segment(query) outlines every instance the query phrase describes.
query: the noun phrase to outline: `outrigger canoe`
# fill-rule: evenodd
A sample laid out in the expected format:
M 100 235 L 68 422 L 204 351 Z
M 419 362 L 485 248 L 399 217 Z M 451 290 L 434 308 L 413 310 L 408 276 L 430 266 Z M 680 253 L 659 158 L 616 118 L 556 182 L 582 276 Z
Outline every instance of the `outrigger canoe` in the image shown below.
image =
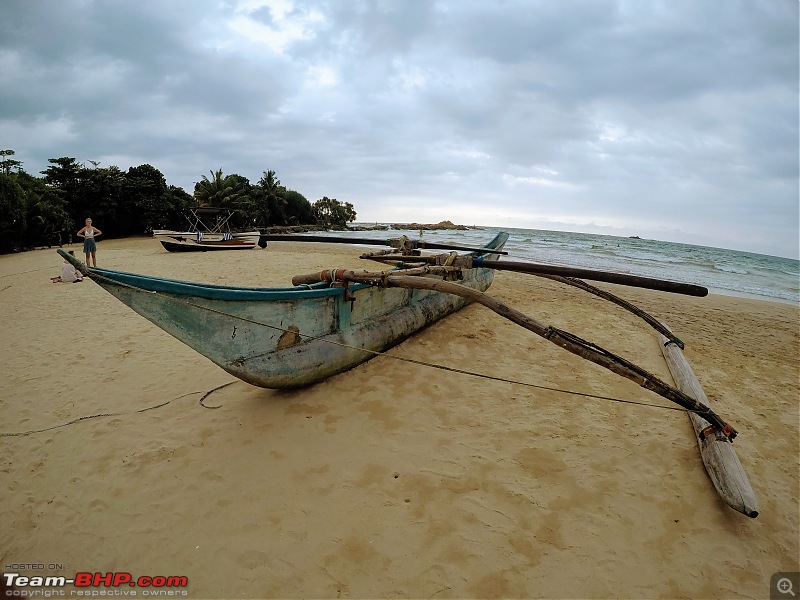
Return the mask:
M 482 248 L 463 255 L 420 256 L 419 243 L 404 237 L 389 241 L 396 249 L 361 256 L 380 261 L 393 261 L 395 269 L 375 272 L 338 269 L 293 277 L 293 288 L 248 288 L 186 282 L 89 267 L 59 248 L 59 254 L 132 309 L 241 380 L 265 388 L 291 388 L 309 385 L 351 368 L 392 347 L 424 327 L 474 301 L 485 306 L 564 349 L 612 371 L 700 415 L 731 440 L 737 432 L 708 407 L 631 362 L 570 333 L 543 324 L 483 293 L 491 284 L 509 234 L 500 232 Z M 642 316 L 677 345 L 683 343 L 653 318 L 611 294 L 573 278 L 546 275 L 609 299 Z M 659 281 L 638 277 L 635 285 L 650 287 Z M 509 263 L 515 271 L 521 263 Z M 691 285 L 688 293 L 699 293 Z
M 63 256 L 107 291 L 144 317 L 236 377 L 257 386 L 269 388 L 292 388 L 312 384 L 349 369 L 404 340 L 420 329 L 465 306 L 467 299 L 433 291 L 401 289 L 383 289 L 364 284 L 334 285 L 323 282 L 289 288 L 262 288 L 230 287 L 178 281 L 97 268 L 90 268 L 64 251 Z M 482 292 L 492 284 L 493 270 L 485 268 L 465 269 L 460 284 Z M 498 234 L 474 256 L 496 260 L 509 236 L 504 232 Z
M 73 265 L 129 307 L 241 380 L 265 388 L 295 388 L 313 384 L 364 362 L 413 335 L 417 331 L 472 302 L 479 303 L 562 348 L 630 380 L 683 407 L 691 414 L 706 469 L 720 494 L 730 506 L 752 518 L 759 514 L 757 499 L 730 444 L 738 432 L 708 406 L 707 399 L 679 353 L 684 344 L 665 325 L 624 300 L 575 278 L 579 270 L 526 263 L 498 262 L 509 234 L 501 232 L 482 248 L 461 256 L 454 253 L 422 257 L 417 249 L 423 244 L 404 238 L 385 241 L 396 250 L 369 253 L 360 257 L 394 264 L 393 269 L 374 272 L 338 269 L 294 277 L 292 288 L 231 287 L 180 281 L 89 267 L 60 248 L 58 252 Z M 544 325 L 484 293 L 492 283 L 495 268 L 548 277 L 605 298 L 643 318 L 662 334 L 662 345 L 678 387 L 671 386 L 635 364 L 569 332 Z M 699 296 L 707 294 L 705 287 L 580 269 L 582 277 Z M 340 239 L 341 243 L 376 243 L 372 240 Z M 264 236 L 270 239 L 282 239 L 286 236 Z

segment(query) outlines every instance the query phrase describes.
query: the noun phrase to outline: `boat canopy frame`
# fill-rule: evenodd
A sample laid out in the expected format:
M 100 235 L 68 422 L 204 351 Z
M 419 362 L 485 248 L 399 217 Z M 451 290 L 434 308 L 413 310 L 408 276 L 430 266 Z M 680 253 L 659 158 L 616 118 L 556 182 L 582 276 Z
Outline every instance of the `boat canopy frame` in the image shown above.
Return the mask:
M 237 211 L 233 209 L 214 207 L 199 207 L 195 208 L 188 208 L 189 216 L 184 211 L 184 216 L 190 224 L 191 231 L 212 234 L 218 234 L 231 233 L 230 220 Z M 206 220 L 210 217 L 216 217 L 216 223 L 210 226 Z

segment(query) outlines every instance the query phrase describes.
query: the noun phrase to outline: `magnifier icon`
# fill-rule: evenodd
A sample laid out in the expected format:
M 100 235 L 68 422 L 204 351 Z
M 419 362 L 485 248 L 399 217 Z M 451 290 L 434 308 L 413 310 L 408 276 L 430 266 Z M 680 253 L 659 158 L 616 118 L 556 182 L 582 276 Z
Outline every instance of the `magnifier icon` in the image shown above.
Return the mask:
M 777 581 L 776 587 L 778 591 L 782 594 L 788 594 L 795 598 L 796 595 L 793 590 L 793 585 L 791 580 L 787 578 L 782 578 Z

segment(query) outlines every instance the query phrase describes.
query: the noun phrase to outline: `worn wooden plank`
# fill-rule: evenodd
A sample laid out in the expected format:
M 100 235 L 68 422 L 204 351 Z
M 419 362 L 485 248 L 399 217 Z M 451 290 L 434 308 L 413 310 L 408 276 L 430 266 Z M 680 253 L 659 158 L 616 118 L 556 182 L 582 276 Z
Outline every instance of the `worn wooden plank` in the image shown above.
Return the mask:
M 758 501 L 732 444 L 721 432 L 714 432 L 702 439 L 701 432 L 710 425 L 706 420 L 691 411 L 689 416 L 696 435 L 701 457 L 710 478 L 717 491 L 727 504 L 739 512 L 753 518 L 759 514 Z M 710 404 L 700 384 L 680 348 L 669 342 L 665 336 L 659 335 L 662 351 L 677 388 L 710 408 Z

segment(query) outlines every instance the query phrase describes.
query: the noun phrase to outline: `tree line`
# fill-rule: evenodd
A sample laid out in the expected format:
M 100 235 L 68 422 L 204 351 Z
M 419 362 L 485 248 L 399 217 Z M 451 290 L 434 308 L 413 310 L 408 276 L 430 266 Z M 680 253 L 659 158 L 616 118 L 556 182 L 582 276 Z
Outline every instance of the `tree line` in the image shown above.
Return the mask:
M 237 174 L 223 175 L 221 169 L 202 177 L 190 194 L 180 187 L 168 185 L 163 174 L 155 167 L 145 164 L 123 171 L 116 166 L 104 167 L 93 161 L 87 166 L 70 157 L 52 158 L 40 178 L 25 172 L 20 161 L 14 160 L 14 150 L 0 150 L 0 253 L 39 246 L 66 243 L 90 216 L 109 238 L 151 233 L 154 229 L 185 230 L 188 224 L 185 215 L 188 209 L 206 206 L 226 208 L 236 211 L 231 220 L 232 227 L 239 229 L 263 229 L 276 226 L 309 225 L 327 229 L 345 227 L 357 217 L 352 203 L 324 197 L 311 204 L 301 193 L 283 186 L 273 170 L 265 171 L 257 183 L 253 184 L 245 177 Z

